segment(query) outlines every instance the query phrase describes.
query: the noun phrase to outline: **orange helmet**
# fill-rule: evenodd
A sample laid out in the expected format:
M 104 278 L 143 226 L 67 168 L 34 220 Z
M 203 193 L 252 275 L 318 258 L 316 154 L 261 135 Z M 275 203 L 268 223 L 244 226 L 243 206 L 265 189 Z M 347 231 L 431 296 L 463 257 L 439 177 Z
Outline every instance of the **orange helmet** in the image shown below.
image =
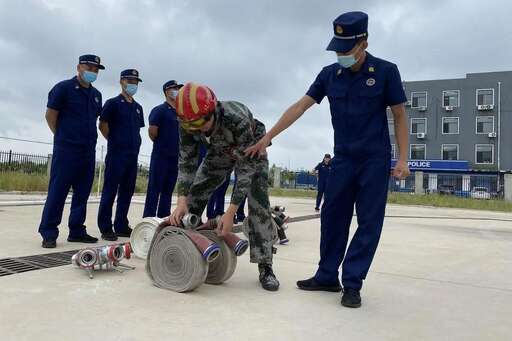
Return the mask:
M 217 100 L 212 90 L 206 86 L 188 82 L 179 91 L 178 95 L 176 98 L 176 107 L 179 120 L 184 123 L 209 118 L 216 108 Z

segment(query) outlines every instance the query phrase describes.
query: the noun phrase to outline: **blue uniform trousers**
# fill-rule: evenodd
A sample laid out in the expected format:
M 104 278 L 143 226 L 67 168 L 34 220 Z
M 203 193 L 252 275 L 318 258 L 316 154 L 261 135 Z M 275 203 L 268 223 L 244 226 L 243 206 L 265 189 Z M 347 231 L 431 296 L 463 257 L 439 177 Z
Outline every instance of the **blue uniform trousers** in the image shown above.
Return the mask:
M 115 218 L 113 227 L 116 232 L 125 232 L 129 224 L 127 216 L 132 197 L 135 189 L 136 180 L 137 176 L 138 158 L 137 154 L 130 153 L 112 152 L 108 151 L 105 162 L 105 171 L 104 182 L 98 216 L 98 224 L 99 228 L 102 233 L 112 232 L 112 210 L 114 201 L 117 194 L 117 204 Z
M 74 190 L 73 191 L 68 225 L 70 230 L 69 236 L 76 238 L 83 236 L 86 232 L 84 224 L 86 217 L 87 202 L 90 194 L 94 178 L 95 162 L 95 151 L 94 147 L 74 148 L 55 146 L 53 153 L 47 199 L 43 211 L 39 231 L 44 240 L 56 240 L 59 234 L 58 225 L 61 223 L 64 205 L 70 189 Z
M 368 158 L 356 160 L 348 158 L 340 158 L 334 157 L 332 164 L 332 168 L 328 178 L 321 215 L 321 235 L 319 268 L 314 278 L 320 283 L 329 284 L 338 283 L 340 265 L 343 260 L 342 271 L 342 286 L 360 290 L 368 272 L 380 238 L 385 212 L 390 171 L 390 159 L 385 157 Z M 350 226 L 352 220 L 354 204 L 356 208 L 358 227 L 347 249 Z
M 178 156 L 168 156 L 152 153 L 150 165 L 149 178 L 144 210 L 143 217 L 152 217 L 156 216 L 161 218 L 169 216 L 172 200 L 172 194 L 177 180 L 178 172 Z

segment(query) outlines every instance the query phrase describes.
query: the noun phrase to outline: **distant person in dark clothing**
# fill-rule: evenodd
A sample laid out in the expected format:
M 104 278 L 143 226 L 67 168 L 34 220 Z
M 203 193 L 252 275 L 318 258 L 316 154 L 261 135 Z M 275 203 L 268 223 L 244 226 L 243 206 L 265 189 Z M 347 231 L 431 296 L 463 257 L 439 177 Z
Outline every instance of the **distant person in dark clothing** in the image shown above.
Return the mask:
M 318 179 L 318 184 L 317 188 L 318 190 L 315 209 L 316 211 L 320 211 L 320 205 L 323 197 L 327 182 L 328 175 L 330 171 L 331 167 L 330 162 L 331 162 L 331 158 L 330 154 L 325 154 L 323 161 L 317 165 L 314 169 L 316 175 Z

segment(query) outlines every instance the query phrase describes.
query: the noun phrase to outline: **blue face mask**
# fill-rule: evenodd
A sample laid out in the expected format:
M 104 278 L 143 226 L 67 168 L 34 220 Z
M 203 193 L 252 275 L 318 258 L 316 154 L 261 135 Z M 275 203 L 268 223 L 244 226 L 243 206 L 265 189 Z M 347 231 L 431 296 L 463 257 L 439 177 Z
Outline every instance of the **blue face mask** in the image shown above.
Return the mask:
M 95 81 L 97 78 L 97 73 L 90 71 L 83 71 L 81 75 L 82 80 L 87 83 L 91 83 Z
M 129 96 L 133 96 L 137 92 L 138 86 L 137 84 L 133 84 L 127 83 L 125 86 L 125 91 Z
M 355 55 L 357 51 L 352 54 L 348 55 L 339 55 L 337 56 L 338 62 L 343 68 L 349 68 L 355 64 L 356 64 L 358 60 L 355 59 Z

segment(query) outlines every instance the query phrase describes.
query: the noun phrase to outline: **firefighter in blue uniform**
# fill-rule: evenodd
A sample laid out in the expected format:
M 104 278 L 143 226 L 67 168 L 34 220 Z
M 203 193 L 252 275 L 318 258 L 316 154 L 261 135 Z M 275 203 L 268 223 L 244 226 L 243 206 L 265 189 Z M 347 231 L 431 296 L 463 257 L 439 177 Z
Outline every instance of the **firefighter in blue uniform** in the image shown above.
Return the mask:
M 224 214 L 225 202 L 225 196 L 230 183 L 230 177 L 229 175 L 225 182 L 218 188 L 214 192 L 211 196 L 208 202 L 207 209 L 207 218 L 211 219 Z M 244 221 L 246 217 L 244 209 L 245 205 L 246 199 L 244 199 L 238 208 L 236 214 L 234 221 L 234 224 Z M 235 183 L 236 185 L 237 178 L 235 174 Z
M 313 278 L 296 282 L 299 289 L 308 290 L 342 291 L 339 281 L 339 268 L 343 260 L 342 273 L 343 295 L 340 303 L 347 307 L 359 307 L 361 303 L 360 290 L 368 272 L 378 244 L 383 224 L 391 165 L 390 158 L 391 152 L 386 112 L 388 105 L 394 115 L 395 133 L 400 151 L 400 157 L 393 169 L 393 176 L 403 178 L 409 174 L 406 157 L 408 145 L 407 118 L 404 105 L 406 99 L 397 66 L 387 61 L 377 58 L 366 52 L 368 35 L 367 30 L 368 16 L 362 12 L 348 12 L 333 20 L 334 35 L 327 49 L 336 52 L 338 62 L 323 68 L 305 96 L 288 109 L 273 128 L 254 146 L 247 149 L 246 153 L 252 155 L 262 154 L 272 139 L 298 119 L 307 109 L 327 96 L 330 104 L 331 119 L 334 130 L 334 157 L 332 161 L 321 216 L 320 260 L 318 269 Z M 355 204 L 358 227 L 347 249 L 349 231 Z
M 138 71 L 134 69 L 129 69 L 121 72 L 120 78 L 121 94 L 106 101 L 100 116 L 99 129 L 108 142 L 105 163 L 105 171 L 104 182 L 98 216 L 98 225 L 104 240 L 115 241 L 119 237 L 130 237 L 131 231 L 127 215 L 135 187 L 137 174 L 138 156 L 141 143 L 140 128 L 144 127 L 143 110 L 140 104 L 135 101 L 133 97 L 137 91 L 139 82 L 141 82 Z M 117 205 L 114 223 L 112 226 L 112 207 L 117 194 Z
M 95 161 L 95 149 L 97 138 L 97 120 L 102 108 L 102 94 L 90 84 L 95 81 L 99 71 L 104 69 L 99 57 L 94 55 L 84 55 L 79 57 L 79 62 L 77 66 L 77 76 L 60 82 L 53 87 L 49 93 L 47 105 L 46 118 L 48 125 L 54 135 L 54 144 L 50 178 L 47 197 L 40 222 L 39 231 L 43 239 L 42 248 L 55 248 L 66 198 L 72 187 L 73 191 L 68 225 L 70 230 L 68 241 L 73 242 L 95 243 L 99 240 L 88 235 L 84 226 L 88 198 L 90 194 L 94 177 Z
M 153 108 L 149 116 L 149 126 L 148 131 L 150 139 L 153 141 L 153 148 L 151 156 L 149 177 L 143 217 L 166 217 L 170 215 L 170 209 L 172 201 L 172 194 L 177 180 L 178 170 L 179 138 L 179 125 L 176 114 L 175 107 L 175 100 L 179 90 L 183 85 L 172 80 L 167 82 L 163 86 L 163 90 L 165 98 L 165 102 Z
M 328 175 L 331 167 L 330 163 L 331 159 L 331 154 L 325 154 L 323 161 L 317 165 L 314 169 L 318 177 L 317 194 L 315 210 L 318 211 L 320 210 L 320 205 L 326 188 Z

